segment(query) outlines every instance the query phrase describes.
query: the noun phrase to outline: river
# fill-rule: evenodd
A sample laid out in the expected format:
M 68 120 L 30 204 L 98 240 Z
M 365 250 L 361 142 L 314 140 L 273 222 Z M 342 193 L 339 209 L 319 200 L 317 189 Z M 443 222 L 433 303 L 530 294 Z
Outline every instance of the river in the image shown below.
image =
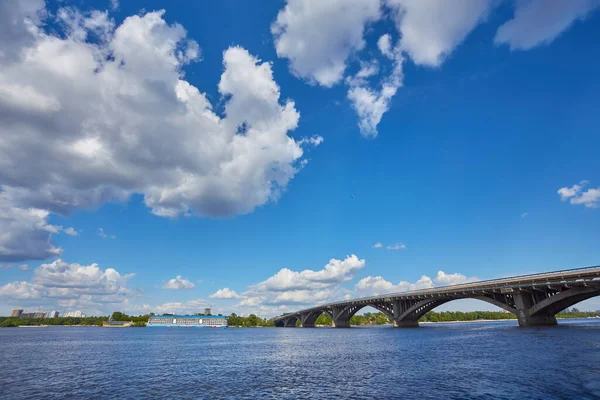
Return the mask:
M 135 328 L 113 329 L 90 327 L 0 328 L 0 356 L 3 364 L 0 376 L 0 399 L 139 399 L 158 398 L 181 399 L 552 399 L 600 399 L 600 320 L 559 320 L 559 326 L 546 328 L 519 328 L 514 321 L 436 324 L 424 324 L 416 329 L 393 329 L 389 327 L 354 327 L 350 329 L 315 328 L 311 329 L 294 328 L 166 329 Z

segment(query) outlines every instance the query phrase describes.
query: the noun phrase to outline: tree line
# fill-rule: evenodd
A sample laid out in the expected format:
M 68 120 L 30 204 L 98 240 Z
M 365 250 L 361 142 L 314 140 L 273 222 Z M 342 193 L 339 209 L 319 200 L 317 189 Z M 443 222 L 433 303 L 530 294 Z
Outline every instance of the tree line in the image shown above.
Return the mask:
M 103 322 L 108 320 L 109 316 L 99 316 L 81 318 L 69 317 L 45 318 L 41 319 L 9 317 L 0 317 L 0 327 L 15 327 L 25 325 L 74 326 L 102 326 Z M 501 311 L 474 311 L 470 312 L 452 311 L 444 311 L 440 312 L 430 311 L 420 318 L 419 322 L 447 322 L 489 320 L 516 319 L 514 314 Z M 233 313 L 227 317 L 228 325 L 234 327 L 274 327 L 275 325 L 272 319 L 262 318 L 254 314 L 250 314 L 246 317 Z M 391 319 L 385 314 L 381 312 L 372 313 L 368 312 L 361 315 L 355 315 L 351 317 L 350 324 L 356 326 L 383 325 L 392 323 Z M 132 321 L 135 327 L 144 327 L 153 313 L 135 316 L 116 311 L 109 317 L 114 321 Z M 557 314 L 556 318 L 600 318 L 600 311 L 582 311 L 575 308 L 565 310 Z M 315 320 L 315 326 L 332 326 L 332 320 L 328 314 L 323 313 Z M 297 325 L 301 325 L 298 320 Z M 196 314 L 201 316 L 204 314 Z

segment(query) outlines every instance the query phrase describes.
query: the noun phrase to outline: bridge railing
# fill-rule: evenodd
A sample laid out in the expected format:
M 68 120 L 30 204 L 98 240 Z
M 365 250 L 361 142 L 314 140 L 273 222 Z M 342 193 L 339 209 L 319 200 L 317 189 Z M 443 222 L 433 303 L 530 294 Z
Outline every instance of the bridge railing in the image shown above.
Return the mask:
M 536 283 L 541 282 L 543 277 L 544 280 L 570 278 L 579 278 L 583 275 L 588 276 L 600 275 L 600 265 L 580 268 L 570 269 L 541 273 L 537 273 L 517 276 L 464 283 L 462 284 L 441 286 L 434 288 L 400 292 L 340 301 L 321 305 L 298 311 L 290 314 L 296 314 L 301 312 L 320 309 L 329 306 L 343 305 L 354 302 L 361 302 L 379 300 L 387 298 L 433 294 L 452 289 L 461 290 L 467 289 L 472 290 L 478 288 L 484 288 L 512 286 L 524 283 Z

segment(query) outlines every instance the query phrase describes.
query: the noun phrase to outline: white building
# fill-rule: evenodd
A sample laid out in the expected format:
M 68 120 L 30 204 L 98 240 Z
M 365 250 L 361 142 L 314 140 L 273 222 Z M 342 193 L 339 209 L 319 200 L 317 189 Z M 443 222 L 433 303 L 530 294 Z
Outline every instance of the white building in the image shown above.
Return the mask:
M 59 311 L 50 311 L 48 314 L 48 318 L 58 318 L 59 316 Z
M 82 318 L 85 318 L 85 314 L 81 314 L 83 313 L 80 311 L 72 311 L 64 314 L 64 317 Z

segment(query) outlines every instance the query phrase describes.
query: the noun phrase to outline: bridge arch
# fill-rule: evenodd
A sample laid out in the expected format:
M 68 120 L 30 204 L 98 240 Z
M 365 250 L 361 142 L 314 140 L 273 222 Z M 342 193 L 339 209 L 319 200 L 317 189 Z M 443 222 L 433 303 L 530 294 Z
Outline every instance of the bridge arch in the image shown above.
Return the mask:
M 594 297 L 600 296 L 600 289 L 596 288 L 586 288 L 588 289 L 570 290 L 565 290 L 547 298 L 532 306 L 529 310 L 529 316 L 533 317 L 541 315 L 549 315 L 553 316 L 569 307 L 573 306 L 580 302 L 587 300 Z
M 359 311 L 367 307 L 371 307 L 378 311 L 383 313 L 391 320 L 393 320 L 393 306 L 389 303 L 377 302 L 379 303 L 371 303 L 355 304 L 339 308 L 334 310 L 333 315 L 333 327 L 350 327 L 350 319 Z
M 410 306 L 406 307 L 404 311 L 400 313 L 399 317 L 395 318 L 394 319 L 395 326 L 418 326 L 418 320 L 428 312 L 442 305 L 452 301 L 467 299 L 473 299 L 483 301 L 503 309 L 517 316 L 517 309 L 510 305 L 512 302 L 512 296 L 506 296 L 503 300 L 489 296 L 483 295 L 471 295 L 473 296 L 447 297 L 421 300 Z
M 326 309 L 322 309 L 318 310 L 313 310 L 306 313 L 300 315 L 301 327 L 314 327 L 317 320 L 320 316 L 324 314 L 329 316 L 333 321 L 333 317 L 330 311 Z

